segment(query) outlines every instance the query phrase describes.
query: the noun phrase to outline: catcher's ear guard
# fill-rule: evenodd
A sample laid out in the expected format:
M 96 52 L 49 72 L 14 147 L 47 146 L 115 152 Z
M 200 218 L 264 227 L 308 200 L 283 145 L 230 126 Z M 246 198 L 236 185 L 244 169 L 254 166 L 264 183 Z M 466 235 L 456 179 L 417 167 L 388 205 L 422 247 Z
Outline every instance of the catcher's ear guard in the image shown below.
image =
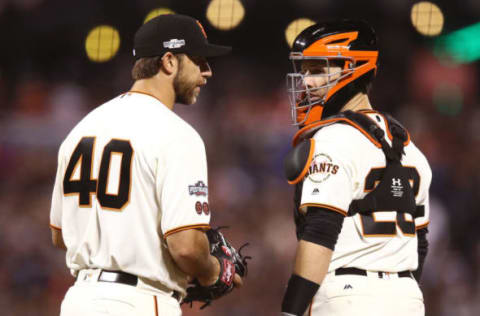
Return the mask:
M 315 141 L 311 138 L 303 141 L 299 144 L 294 147 L 287 155 L 284 160 L 284 169 L 285 175 L 289 184 L 296 184 L 300 182 L 304 178 L 307 173 L 312 160 L 314 155 L 315 145 Z

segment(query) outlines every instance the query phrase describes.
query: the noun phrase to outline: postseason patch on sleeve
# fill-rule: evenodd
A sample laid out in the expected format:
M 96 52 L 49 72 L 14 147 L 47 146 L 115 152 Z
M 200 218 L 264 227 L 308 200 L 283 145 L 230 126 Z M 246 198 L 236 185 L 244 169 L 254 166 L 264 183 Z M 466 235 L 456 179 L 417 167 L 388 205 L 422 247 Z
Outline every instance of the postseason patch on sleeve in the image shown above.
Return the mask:
M 321 183 L 328 180 L 329 178 L 334 176 L 338 173 L 339 169 L 339 165 L 334 163 L 333 159 L 326 153 L 318 153 L 313 158 L 307 173 L 307 177 L 312 181 L 316 183 Z
M 195 185 L 190 185 L 188 186 L 188 190 L 190 195 L 201 196 L 207 196 L 208 194 L 208 188 L 203 181 L 199 181 L 194 184 Z

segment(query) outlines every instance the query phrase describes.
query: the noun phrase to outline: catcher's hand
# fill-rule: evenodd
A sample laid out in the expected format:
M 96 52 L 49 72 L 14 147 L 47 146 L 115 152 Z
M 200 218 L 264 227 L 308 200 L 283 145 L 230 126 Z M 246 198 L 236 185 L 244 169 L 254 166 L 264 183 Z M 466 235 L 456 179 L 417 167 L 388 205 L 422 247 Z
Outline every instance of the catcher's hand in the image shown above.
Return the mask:
M 199 301 L 205 303 L 201 308 L 202 309 L 211 304 L 212 301 L 226 295 L 233 290 L 235 273 L 244 278 L 247 274 L 247 260 L 252 257 L 241 255 L 241 249 L 249 243 L 243 245 L 238 252 L 227 242 L 222 233 L 219 230 L 223 227 L 219 227 L 216 229 L 209 229 L 206 233 L 210 246 L 210 254 L 218 259 L 220 266 L 220 271 L 218 279 L 213 285 L 207 286 L 203 286 L 195 279 L 192 283 L 193 286 L 187 288 L 187 296 L 184 298 L 183 303 L 191 303 L 194 301 Z

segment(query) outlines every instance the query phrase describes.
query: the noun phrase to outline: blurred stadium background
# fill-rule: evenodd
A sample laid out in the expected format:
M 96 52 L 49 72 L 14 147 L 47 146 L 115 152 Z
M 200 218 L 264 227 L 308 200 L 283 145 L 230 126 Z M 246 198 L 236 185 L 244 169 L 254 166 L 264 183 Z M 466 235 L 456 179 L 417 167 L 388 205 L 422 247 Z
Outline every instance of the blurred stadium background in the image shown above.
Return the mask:
M 288 58 L 289 43 L 297 33 L 314 21 L 341 17 L 366 19 L 377 29 L 380 46 L 380 67 L 371 97 L 376 108 L 393 114 L 405 124 L 417 145 L 424 151 L 432 166 L 430 249 L 422 282 L 428 316 L 480 316 L 479 243 L 480 166 L 480 99 L 479 90 L 480 26 L 480 0 L 469 0 L 424 2 L 401 0 L 301 0 L 265 1 L 243 0 L 71 1 L 49 0 L 1 0 L 0 5 L 0 185 L 0 308 L 2 315 L 58 315 L 63 294 L 74 281 L 65 267 L 64 254 L 51 246 L 49 224 L 50 197 L 55 173 L 58 146 L 71 128 L 91 109 L 129 89 L 131 84 L 132 46 L 134 32 L 144 21 L 158 14 L 173 12 L 194 16 L 202 22 L 211 41 L 233 46 L 232 55 L 211 61 L 214 75 L 195 106 L 174 109 L 198 130 L 206 142 L 209 168 L 210 203 L 214 212 L 212 225 L 231 225 L 226 233 L 236 247 L 246 240 L 252 243 L 247 252 L 254 257 L 244 288 L 204 309 L 183 307 L 186 315 L 272 316 L 278 314 L 285 284 L 290 274 L 296 244 L 291 209 L 292 189 L 282 177 L 282 160 L 289 147 L 293 133 L 285 87 L 285 75 L 290 69 Z

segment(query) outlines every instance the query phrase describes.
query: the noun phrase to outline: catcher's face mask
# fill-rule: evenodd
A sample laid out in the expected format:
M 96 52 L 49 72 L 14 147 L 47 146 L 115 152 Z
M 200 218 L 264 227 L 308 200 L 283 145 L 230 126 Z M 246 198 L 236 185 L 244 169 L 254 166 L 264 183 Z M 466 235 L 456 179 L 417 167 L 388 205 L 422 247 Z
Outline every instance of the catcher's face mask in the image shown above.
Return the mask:
M 336 87 L 354 72 L 352 60 L 348 58 L 333 59 L 326 56 L 314 56 L 305 57 L 302 53 L 292 52 L 289 57 L 293 64 L 293 72 L 287 74 L 287 90 L 291 107 L 293 125 L 306 125 L 314 121 L 321 120 L 323 108 L 327 100 L 338 90 Z
M 378 53 L 375 34 L 373 30 L 366 22 L 360 21 L 341 20 L 332 22 L 319 23 L 311 26 L 302 31 L 294 41 L 289 59 L 293 61 L 294 72 L 287 75 L 287 82 L 292 110 L 293 125 L 302 125 L 306 126 L 316 121 L 323 119 L 323 114 L 331 115 L 336 111 L 340 111 L 342 104 L 335 101 L 353 97 L 352 93 L 362 92 L 352 83 L 371 71 L 376 71 L 376 64 Z M 324 71 L 318 72 L 308 71 L 310 67 L 300 67 L 300 65 L 315 62 L 323 64 Z

